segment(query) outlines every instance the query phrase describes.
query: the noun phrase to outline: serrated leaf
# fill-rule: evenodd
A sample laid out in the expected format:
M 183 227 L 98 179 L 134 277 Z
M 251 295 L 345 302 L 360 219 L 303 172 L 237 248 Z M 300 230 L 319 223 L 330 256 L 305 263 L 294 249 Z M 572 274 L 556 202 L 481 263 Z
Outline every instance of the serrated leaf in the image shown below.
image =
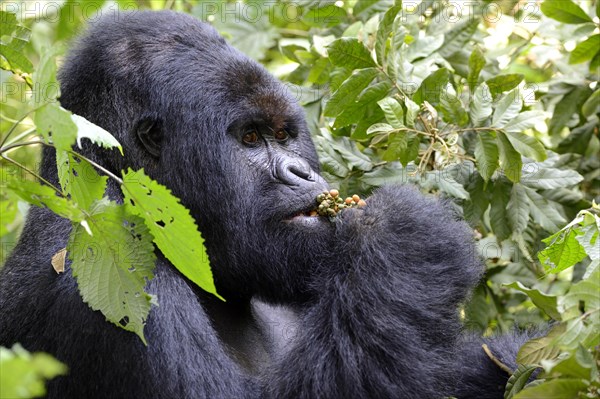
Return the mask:
M 398 14 L 402 9 L 401 5 L 395 6 L 386 11 L 383 18 L 380 23 L 377 33 L 376 40 L 375 49 L 378 63 L 383 66 L 385 58 L 386 46 L 387 41 L 389 36 L 392 31 L 393 24 L 395 19 Z
M 386 119 L 388 123 L 396 129 L 404 127 L 404 112 L 402 106 L 393 98 L 387 97 L 377 102 L 383 111 Z
M 143 290 L 147 281 L 152 279 L 156 259 L 151 235 L 140 217 L 125 213 L 124 207 L 108 200 L 108 198 L 95 202 L 90 211 L 92 224 L 90 222 L 91 235 L 80 225 L 74 226 L 67 248 L 73 274 L 77 281 L 79 290 L 83 299 L 92 309 L 102 311 L 107 320 L 124 329 L 136 333 L 145 344 L 143 329 L 150 310 L 152 297 Z
M 444 34 L 444 42 L 439 51 L 443 58 L 447 58 L 464 48 L 476 31 L 480 21 L 476 18 L 472 18 L 461 24 L 458 24 L 450 30 Z
M 169 261 L 185 276 L 191 281 L 206 291 L 220 297 L 217 293 L 204 243 L 195 223 L 189 212 L 167 188 L 150 179 L 142 170 L 135 172 L 130 168 L 127 173 L 123 172 L 123 183 L 121 187 L 128 212 L 142 217 L 154 238 L 154 242 Z
M 328 50 L 328 54 L 331 61 L 334 65 L 341 66 L 351 69 L 371 68 L 376 66 L 376 65 L 368 49 L 360 42 L 354 38 L 342 38 L 336 40 L 329 45 Z
M 521 154 L 529 158 L 535 159 L 537 161 L 544 161 L 547 157 L 545 149 L 541 142 L 540 142 L 535 138 L 524 133 L 513 131 L 506 131 L 505 135 L 510 142 L 517 151 Z
M 45 141 L 53 143 L 57 150 L 69 150 L 76 140 L 77 136 L 77 127 L 71 118 L 71 113 L 61 107 L 56 103 L 49 103 L 35 111 L 34 120 L 38 133 L 44 137 Z
M 445 90 L 450 78 L 450 74 L 449 70 L 445 68 L 441 68 L 430 75 L 422 82 L 419 88 L 415 93 L 412 98 L 415 103 L 421 104 L 426 101 L 435 106 L 439 103 L 441 94 Z
M 569 24 L 579 24 L 588 22 L 592 22 L 592 19 L 576 4 L 570 0 L 548 0 L 541 3 L 541 11 L 547 16 L 558 21 Z
M 513 231 L 522 233 L 527 229 L 529 218 L 529 204 L 528 199 L 523 188 L 520 183 L 515 183 L 512 188 L 510 199 L 507 206 L 508 211 L 508 219 Z
M 522 184 L 535 189 L 556 189 L 576 185 L 585 179 L 577 171 L 570 169 L 560 169 L 543 167 L 536 163 L 528 164 L 529 165 L 534 165 L 534 170 L 530 173 L 524 174 L 521 179 Z
M 473 92 L 477 86 L 479 78 L 481 71 L 485 66 L 486 62 L 483 52 L 479 46 L 475 46 L 475 47 L 469 58 L 469 67 L 468 82 L 471 92 Z M 487 84 L 485 89 L 487 89 Z
M 537 368 L 536 366 L 524 365 L 519 365 L 517 369 L 509 379 L 507 382 L 506 387 L 504 394 L 504 399 L 511 399 L 519 392 L 524 388 L 532 374 Z
M 494 98 L 498 95 L 504 92 L 508 92 L 518 86 L 524 79 L 524 75 L 520 74 L 507 74 L 505 75 L 499 75 L 492 78 L 486 81 L 486 83 L 488 86 L 491 94 Z
M 496 136 L 499 153 L 500 165 L 505 176 L 514 183 L 518 183 L 521 177 L 522 163 L 522 157 L 514 148 L 504 133 L 498 131 Z
M 508 123 L 518 116 L 520 111 L 522 107 L 522 100 L 517 90 L 515 90 L 510 92 L 498 102 L 493 113 L 492 124 L 493 127 L 502 128 Z
M 547 231 L 552 232 L 559 230 L 561 225 L 565 224 L 567 222 L 564 218 L 549 201 L 544 198 L 533 189 L 523 186 L 529 199 L 530 209 L 530 213 L 534 221 Z
M 590 37 L 584 41 L 578 44 L 571 54 L 569 60 L 569 64 L 576 64 L 588 61 L 592 59 L 600 49 L 600 34 L 595 34 Z
M 86 138 L 101 147 L 108 149 L 117 148 L 123 156 L 123 149 L 119 142 L 109 132 L 80 116 L 75 114 L 71 114 L 71 118 L 77 127 L 77 143 L 80 149 L 81 147 L 81 140 Z
M 510 284 L 506 284 L 507 287 L 513 288 L 518 290 L 526 294 L 538 308 L 542 310 L 549 316 L 555 320 L 559 321 L 562 320 L 561 315 L 557 310 L 557 296 L 548 295 L 536 289 L 532 289 L 524 286 L 521 282 L 515 282 Z
M 90 209 L 93 202 L 102 198 L 104 194 L 107 180 L 107 176 L 100 176 L 92 165 L 88 161 L 81 159 L 71 153 L 64 151 L 57 151 L 56 158 L 59 181 L 64 193 L 68 195 L 72 201 L 76 203 L 82 209 Z
M 81 209 L 72 201 L 64 197 L 58 196 L 56 191 L 50 187 L 33 181 L 22 179 L 17 179 L 15 175 L 7 174 L 8 181 L 6 186 L 29 204 L 49 209 L 56 214 L 75 222 L 80 222 L 85 219 L 85 215 Z
M 479 127 L 483 126 L 485 121 L 492 115 L 492 101 L 487 84 L 483 83 L 476 89 L 470 102 L 469 111 L 469 116 L 474 127 Z

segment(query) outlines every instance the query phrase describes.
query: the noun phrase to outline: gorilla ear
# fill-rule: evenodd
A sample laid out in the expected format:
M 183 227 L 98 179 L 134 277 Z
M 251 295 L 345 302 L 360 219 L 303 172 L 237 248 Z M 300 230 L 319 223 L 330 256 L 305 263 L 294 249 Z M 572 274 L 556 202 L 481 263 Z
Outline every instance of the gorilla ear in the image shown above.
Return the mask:
M 158 158 L 160 155 L 161 146 L 163 137 L 162 124 L 160 119 L 155 117 L 141 117 L 136 123 L 134 129 L 139 139 L 149 153 L 153 156 Z

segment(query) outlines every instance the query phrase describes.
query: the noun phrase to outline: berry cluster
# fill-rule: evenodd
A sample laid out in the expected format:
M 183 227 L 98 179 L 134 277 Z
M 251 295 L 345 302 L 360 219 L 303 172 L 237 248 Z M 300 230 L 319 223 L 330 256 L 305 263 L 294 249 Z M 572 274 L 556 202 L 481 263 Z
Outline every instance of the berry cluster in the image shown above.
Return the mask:
M 335 217 L 342 210 L 347 208 L 360 207 L 366 206 L 366 202 L 357 195 L 356 194 L 350 197 L 347 197 L 345 200 L 340 197 L 338 189 L 333 189 L 329 191 L 325 191 L 317 196 L 317 202 L 318 204 L 317 213 L 322 216 L 327 216 L 331 218 Z

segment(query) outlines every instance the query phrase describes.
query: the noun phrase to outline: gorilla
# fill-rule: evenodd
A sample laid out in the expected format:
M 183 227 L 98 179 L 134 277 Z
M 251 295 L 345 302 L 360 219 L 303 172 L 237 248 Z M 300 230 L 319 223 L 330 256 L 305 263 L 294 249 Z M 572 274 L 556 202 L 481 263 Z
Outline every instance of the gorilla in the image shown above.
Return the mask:
M 197 221 L 205 241 L 216 285 L 226 303 L 194 286 L 157 251 L 155 276 L 146 289 L 158 297 L 159 306 L 152 308 L 145 327 L 147 346 L 135 335 L 114 326 L 83 302 L 71 273 L 56 274 L 50 264 L 52 255 L 66 246 L 71 223 L 42 208 L 31 209 L 18 244 L 0 274 L 0 344 L 8 347 L 19 341 L 27 350 L 48 352 L 69 366 L 69 374 L 48 383 L 49 398 L 356 398 L 501 398 L 509 375 L 498 366 L 499 361 L 514 368 L 515 352 L 527 336 L 515 335 L 486 340 L 463 333 L 458 310 L 482 275 L 482 266 L 475 254 L 471 230 L 442 202 L 410 187 L 384 187 L 372 194 L 364 208 L 348 209 L 333 221 L 306 213 L 314 207 L 316 195 L 329 187 L 319 174 L 318 158 L 301 109 L 284 86 L 259 65 L 228 45 L 213 28 L 179 12 L 143 12 L 103 18 L 92 26 L 67 57 L 60 73 L 61 105 L 113 133 L 125 149 L 125 156 L 85 143 L 82 153 L 116 174 L 127 167 L 140 168 L 179 197 Z M 57 184 L 55 152 L 45 147 L 40 171 L 44 178 Z M 117 184 L 110 182 L 105 195 L 123 201 Z M 486 342 L 494 356 L 481 349 Z

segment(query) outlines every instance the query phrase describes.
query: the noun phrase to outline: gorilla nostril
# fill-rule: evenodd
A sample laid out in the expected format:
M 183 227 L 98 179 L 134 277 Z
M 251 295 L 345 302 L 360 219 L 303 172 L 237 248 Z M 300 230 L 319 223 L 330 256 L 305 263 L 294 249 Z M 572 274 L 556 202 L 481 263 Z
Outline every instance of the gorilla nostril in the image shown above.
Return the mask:
M 315 182 L 315 174 L 306 161 L 299 159 L 287 160 L 280 162 L 277 168 L 277 177 L 284 183 L 292 185 L 298 185 L 307 182 Z

